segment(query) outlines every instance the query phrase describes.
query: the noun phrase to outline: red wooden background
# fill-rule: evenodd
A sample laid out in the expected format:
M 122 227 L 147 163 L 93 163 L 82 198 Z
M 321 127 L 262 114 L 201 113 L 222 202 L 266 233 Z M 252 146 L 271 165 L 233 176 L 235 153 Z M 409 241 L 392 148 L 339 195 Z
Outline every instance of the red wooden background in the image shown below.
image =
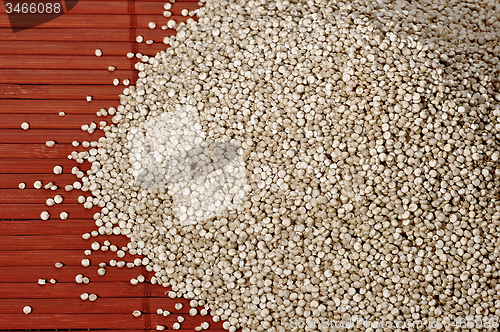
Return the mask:
M 165 325 L 169 331 L 179 315 L 186 316 L 180 330 L 192 330 L 202 322 L 209 321 L 212 331 L 222 331 L 222 323 L 213 323 L 211 316 L 188 316 L 189 300 L 168 299 L 162 286 L 145 283 L 132 286 L 129 280 L 143 273 L 149 279 L 154 273 L 148 273 L 144 267 L 128 268 L 107 267 L 107 275 L 97 276 L 97 263 L 118 259 L 113 252 L 94 251 L 90 257 L 83 255 L 95 239 L 101 243 L 106 239 L 120 247 L 127 245 L 127 238 L 123 236 L 103 236 L 83 241 L 81 234 L 97 229 L 91 216 L 99 209 L 85 210 L 77 201 L 77 196 L 89 194 L 76 190 L 65 192 L 64 186 L 78 180 L 70 171 L 74 165 L 87 170 L 90 163 L 78 164 L 66 156 L 75 149 L 71 145 L 72 141 L 97 140 L 103 133 L 98 130 L 92 136 L 80 129 L 81 124 L 111 119 L 95 116 L 100 108 L 117 107 L 124 85 L 112 86 L 113 78 L 136 80 L 133 66 L 137 59 L 128 59 L 125 55 L 129 52 L 138 52 L 152 56 L 166 47 L 162 42 L 164 36 L 173 34 L 173 30 L 162 31 L 161 27 L 169 20 L 162 15 L 164 1 L 82 0 L 70 12 L 41 26 L 16 33 L 12 32 L 3 2 L 0 12 L 0 330 L 73 330 L 139 331 L 155 330 L 156 325 Z M 198 6 L 196 2 L 181 1 L 173 5 L 171 18 L 179 21 L 187 19 L 179 14 L 183 8 L 194 9 Z M 60 189 L 56 190 L 34 189 L 33 184 L 36 180 L 55 183 Z M 45 200 L 57 194 L 64 196 L 63 204 L 50 207 L 45 206 Z M 80 300 L 80 293 L 96 293 L 100 297 L 94 302 Z M 154 45 L 137 44 L 134 39 L 138 34 L 155 41 Z M 89 284 L 76 284 L 74 279 L 77 274 L 83 274 L 92 280 Z M 38 285 L 38 279 L 57 279 L 57 284 Z M 55 175 L 52 171 L 54 165 L 63 165 L 63 175 Z M 51 213 L 51 220 L 44 221 L 39 218 L 44 209 Z M 173 313 L 167 317 L 155 314 L 159 307 Z M 83 258 L 90 258 L 92 266 L 85 268 L 80 263 Z M 60 220 L 58 214 L 63 211 L 69 212 L 69 220 Z M 52 148 L 45 147 L 46 140 L 54 140 L 58 144 Z M 27 305 L 32 307 L 32 314 L 25 315 L 22 308 Z M 31 125 L 28 131 L 21 130 L 21 123 L 26 121 Z M 157 28 L 151 31 L 146 25 L 152 21 L 157 22 Z M 184 302 L 184 308 L 178 312 L 173 306 L 179 302 Z M 132 317 L 133 310 L 140 310 L 144 313 L 138 318 Z M 98 48 L 103 51 L 103 56 L 97 58 L 93 52 Z M 139 257 L 127 254 L 124 260 L 130 262 Z M 59 270 L 53 265 L 60 261 L 66 265 Z M 26 183 L 26 190 L 17 189 L 20 182 Z M 108 72 L 108 66 L 116 66 L 116 72 Z M 86 96 L 93 96 L 92 102 L 86 102 Z M 61 111 L 67 112 L 63 118 L 57 114 Z

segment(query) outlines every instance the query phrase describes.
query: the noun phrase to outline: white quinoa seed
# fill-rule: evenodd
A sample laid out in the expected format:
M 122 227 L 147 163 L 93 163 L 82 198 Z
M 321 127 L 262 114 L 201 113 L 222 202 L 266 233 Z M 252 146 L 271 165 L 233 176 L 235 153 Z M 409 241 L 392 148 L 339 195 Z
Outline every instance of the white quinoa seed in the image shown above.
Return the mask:
M 57 204 L 61 204 L 63 201 L 63 197 L 61 195 L 58 195 L 54 196 L 54 202 Z
M 54 174 L 59 175 L 60 173 L 61 175 L 63 171 L 62 167 L 57 165 L 58 166 L 54 166 L 53 170 Z

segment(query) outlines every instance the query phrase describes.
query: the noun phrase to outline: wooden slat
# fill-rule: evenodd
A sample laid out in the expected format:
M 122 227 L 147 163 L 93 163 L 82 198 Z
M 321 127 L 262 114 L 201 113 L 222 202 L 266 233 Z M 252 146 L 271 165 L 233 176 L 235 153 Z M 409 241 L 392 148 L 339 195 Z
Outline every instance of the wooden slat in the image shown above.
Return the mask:
M 157 332 L 155 326 L 151 326 L 152 329 L 146 328 L 145 328 L 138 330 L 132 329 L 128 329 L 125 331 L 130 332 Z M 227 330 L 220 328 L 211 328 L 207 331 L 222 332 L 227 332 Z M 71 332 L 88 332 L 93 330 L 85 329 L 71 329 Z M 122 329 L 118 330 L 113 329 L 104 330 L 107 332 L 125 332 Z M 53 329 L 45 329 L 42 331 L 51 332 L 57 332 L 61 330 Z M 200 323 L 203 321 L 212 322 L 211 318 L 207 318 L 205 319 L 200 321 Z M 183 327 L 178 331 L 194 331 L 191 329 L 184 329 Z
M 123 1 L 81 1 L 74 8 L 65 15 L 72 14 L 70 15 L 81 14 L 97 14 L 101 15 L 107 13 L 126 15 L 128 14 L 129 6 L 127 2 Z M 163 13 L 163 2 L 159 1 L 137 1 L 134 5 L 134 11 L 136 15 L 158 15 Z M 199 7 L 196 1 L 189 0 L 191 1 L 182 1 L 182 3 L 174 3 L 171 12 L 178 14 L 184 8 L 191 10 L 193 10 Z
M 133 74 L 131 70 L 125 70 L 110 72 L 103 70 L 64 70 L 34 69 L 0 69 L 0 83 L 15 84 L 32 84 L 36 82 L 39 84 L 66 84 L 70 85 L 75 84 L 96 84 L 111 85 L 114 79 L 117 78 L 121 81 L 132 78 Z
M 62 174 L 57 176 L 50 174 L 0 174 L 0 189 L 14 189 L 21 190 L 18 187 L 19 183 L 24 182 L 26 185 L 26 189 L 34 189 L 34 181 L 41 181 L 45 184 L 49 182 L 53 182 L 61 188 L 68 184 L 72 184 L 76 181 L 80 181 L 75 175 L 71 174 Z M 51 191 L 55 194 L 59 193 L 62 194 L 66 191 L 64 190 L 60 189 L 55 191 Z
M 40 235 L 6 236 L 0 235 L 0 239 L 3 241 L 2 246 L 6 248 L 12 248 L 12 251 L 25 250 L 38 250 L 42 249 L 46 250 L 55 249 L 79 249 L 83 250 L 90 249 L 90 245 L 84 240 L 82 238 L 75 235 Z
M 0 283 L 0 298 L 25 298 L 29 293 L 29 298 L 46 299 L 69 298 L 73 298 L 85 292 L 97 294 L 102 297 L 134 297 L 141 296 L 145 293 L 146 283 L 141 283 L 135 286 L 131 285 L 129 281 L 124 281 L 120 282 L 107 283 L 91 282 L 88 284 L 66 283 L 61 283 L 41 285 L 37 283 L 19 283 L 17 286 L 16 283 Z M 83 258 L 83 254 L 79 251 Z
M 129 15 L 106 15 L 106 16 L 95 14 L 73 14 L 69 13 L 61 16 L 51 21 L 45 23 L 36 27 L 36 29 L 42 29 L 46 27 L 51 28 L 91 28 L 94 26 L 97 28 L 107 28 L 111 29 L 116 28 L 127 28 L 130 24 L 130 19 Z M 10 28 L 10 23 L 6 15 L 0 15 L 0 28 Z M 31 20 L 28 15 L 19 19 L 18 27 L 30 26 Z M 107 19 L 103 19 L 104 16 Z
M 136 319 L 131 313 L 127 314 L 36 314 L 34 310 L 30 315 L 18 314 L 0 314 L 0 320 L 7 329 L 30 329 L 39 327 L 41 324 L 50 326 L 56 329 L 80 328 L 95 329 L 128 329 L 139 329 L 145 325 L 154 327 L 158 324 L 166 325 L 168 330 L 172 330 L 172 326 L 176 321 L 178 315 L 170 315 L 166 317 L 152 314 L 148 315 L 142 315 Z M 181 325 L 180 331 L 193 331 L 194 327 L 198 326 L 202 321 L 187 316 L 186 319 Z M 82 306 L 87 306 L 91 307 L 94 303 L 87 301 L 83 301 Z M 218 331 L 221 331 L 220 326 Z
M 11 28 L 0 28 L 0 40 L 5 41 L 69 41 L 92 42 L 96 45 L 101 45 L 108 42 L 129 42 L 131 39 L 130 33 L 131 33 L 130 27 L 120 29 L 116 28 L 104 29 L 94 28 L 96 29 L 86 28 L 43 28 L 43 34 L 40 33 L 40 30 L 32 29 L 25 30 L 20 33 L 13 34 Z M 157 27 L 154 31 L 146 27 L 140 27 L 134 30 L 135 36 L 140 35 L 144 36 L 145 40 L 151 39 L 157 42 L 161 42 L 165 36 L 170 36 L 176 32 L 172 29 L 162 30 L 161 26 L 166 24 L 167 20 L 157 21 Z M 102 57 L 108 60 L 109 55 L 105 54 Z M 128 48 L 131 49 L 131 44 Z M 186 21 L 184 20 L 177 21 Z
M 13 251 L 24 250 L 37 250 L 42 249 L 46 250 L 51 249 L 79 249 L 83 250 L 90 249 L 90 244 L 88 240 L 84 240 L 82 237 L 73 234 L 67 235 L 20 235 L 16 236 L 8 235 L 0 235 L 0 242 L 4 248 L 12 248 Z M 128 243 L 128 239 L 124 237 L 115 236 L 114 244 L 120 247 L 124 246 Z M 97 240 L 102 244 L 105 239 L 104 235 Z
M 0 55 L 0 69 L 36 69 L 40 68 L 49 69 L 60 69 L 62 63 L 66 69 L 78 68 L 81 70 L 98 70 L 107 72 L 108 66 L 114 66 L 117 70 L 110 74 L 116 74 L 121 71 L 129 72 L 133 67 L 133 63 L 140 61 L 137 59 L 129 59 L 125 56 L 106 56 L 98 57 L 90 55 L 82 56 L 75 56 L 63 55 L 59 56 L 53 55 L 40 55 L 35 58 L 29 55 L 20 55 L 13 57 L 10 55 Z M 113 86 L 114 90 L 121 89 Z M 81 91 L 83 87 L 79 86 L 79 91 Z M 117 93 L 113 96 L 116 98 Z
M 145 317 L 137 319 L 131 315 L 121 314 L 34 314 L 26 315 L 22 314 L 0 314 L 0 320 L 4 329 L 36 329 L 42 326 L 49 326 L 55 329 L 84 328 L 89 329 L 106 329 L 111 328 L 140 329 L 145 323 Z M 81 305 L 91 305 L 89 302 Z
M 111 117 L 99 117 L 96 115 L 89 115 L 71 114 L 61 117 L 57 113 L 51 114 L 18 114 L 13 114 L 4 117 L 0 123 L 0 129 L 16 129 L 20 128 L 20 123 L 27 120 L 37 128 L 50 129 L 81 129 L 82 124 L 93 122 L 98 123 L 101 121 L 111 122 Z
M 55 197 L 53 196 L 57 195 L 61 195 L 64 200 L 61 204 L 70 203 L 76 203 L 79 195 L 87 196 L 91 196 L 89 192 L 83 192 L 80 190 L 73 190 L 68 192 L 64 190 L 57 190 L 57 191 L 41 189 L 23 189 L 25 190 L 17 189 L 0 189 L 0 204 L 12 204 L 33 203 L 44 204 L 47 198 Z M 54 176 L 54 179 L 57 179 L 57 176 Z
M 18 250 L 14 251 L 10 250 L 0 250 L 0 266 L 5 267 L 19 267 L 23 266 L 27 267 L 34 266 L 54 266 L 55 262 L 62 262 L 67 265 L 76 266 L 81 266 L 81 260 L 85 258 L 89 258 L 94 266 L 101 262 L 105 262 L 116 258 L 113 253 L 109 251 L 105 252 L 99 251 L 93 252 L 91 256 L 85 256 L 82 250 L 76 249 L 67 250 L 45 249 L 41 249 L 39 250 Z M 129 261 L 133 261 L 132 256 L 122 260 Z M 90 245 L 96 238 L 92 238 L 88 240 Z M 65 223 L 70 221 L 61 221 Z M 2 297 L 0 290 L 0 298 Z M 44 297 L 36 297 L 40 299 Z M 122 268 L 127 270 L 127 267 Z M 20 292 L 23 290 L 17 290 Z
M 99 212 L 102 209 L 98 207 L 94 207 L 91 209 L 84 209 L 82 204 L 77 203 L 66 203 L 49 207 L 44 204 L 0 204 L 0 210 L 2 214 L 2 219 L 13 219 L 17 220 L 22 219 L 35 219 L 40 218 L 40 213 L 47 210 L 50 214 L 50 219 L 59 219 L 60 212 L 66 212 L 69 214 L 69 218 L 74 218 L 78 215 L 78 218 L 92 218 L 95 213 Z M 40 219 L 42 223 L 44 221 Z
M 13 159 L 17 158 L 32 159 L 43 158 L 48 159 L 67 158 L 69 154 L 73 151 L 79 151 L 77 152 L 88 150 L 88 148 L 83 148 L 82 146 L 74 147 L 70 144 L 56 144 L 54 147 L 50 148 L 43 144 L 32 144 L 26 143 L 24 144 L 0 144 L 0 160 L 6 158 Z
M 65 15 L 86 14 L 103 14 L 108 13 L 126 15 L 128 14 L 129 4 L 125 1 L 111 1 L 79 1 L 77 5 Z M 163 13 L 163 2 L 157 1 L 137 1 L 134 5 L 134 12 L 138 15 L 156 15 Z M 187 8 L 194 9 L 198 7 L 197 2 L 189 1 L 183 1 L 182 4 L 175 4 L 175 7 Z M 66 1 L 67 4 L 72 2 Z
M 68 265 L 72 265 L 76 266 L 81 265 L 81 261 L 84 257 L 81 250 L 48 250 L 26 251 L 13 251 L 5 250 L 0 252 L 0 266 L 5 267 L 34 266 L 54 266 L 55 262 L 63 262 Z
M 0 270 L 0 283 L 37 283 L 39 279 L 49 280 L 53 278 L 59 283 L 75 283 L 75 276 L 81 274 L 89 278 L 91 283 L 130 282 L 131 278 L 136 278 L 140 275 L 144 275 L 148 281 L 155 274 L 147 272 L 144 267 L 122 268 L 106 266 L 106 274 L 103 276 L 98 275 L 97 271 L 99 267 L 95 265 L 85 268 L 80 265 L 65 265 L 61 268 L 55 268 L 54 263 L 59 262 L 64 263 L 64 256 L 59 261 L 55 261 L 51 266 L 28 266 L 6 267 Z M 115 254 L 109 252 L 108 257 L 104 262 L 108 264 L 110 259 L 118 260 Z M 136 258 L 142 256 L 134 256 L 128 255 L 121 260 L 131 262 Z M 4 301 L 0 301 L 0 307 L 1 307 Z M 52 286 L 47 283 L 46 286 Z M 95 264 L 102 263 L 100 261 Z M 164 287 L 162 291 L 166 291 Z
M 73 235 L 75 234 L 79 236 L 84 233 L 90 232 L 96 229 L 93 219 L 70 219 L 70 221 L 63 221 L 54 219 L 41 222 L 38 218 L 35 220 L 4 220 L 0 221 L 0 233 L 4 235 L 23 235 L 27 234 L 36 235 L 53 235 L 60 234 Z
M 30 118 L 27 114 L 24 121 L 30 123 L 30 129 L 25 131 L 20 128 L 21 123 L 19 123 L 19 129 L 5 129 L 0 132 L 0 143 L 22 143 L 27 142 L 39 144 L 40 143 L 45 144 L 47 140 L 51 140 L 63 144 L 63 143 L 70 144 L 74 141 L 78 141 L 81 142 L 85 140 L 89 141 L 97 140 L 104 135 L 101 130 L 97 130 L 92 134 L 82 130 L 74 129 L 49 129 L 45 130 L 36 122 L 31 122 Z M 87 124 L 91 123 L 93 121 L 89 121 Z
M 165 0 L 134 0 L 134 2 L 135 4 L 140 3 L 154 2 L 158 2 L 162 4 L 162 6 L 165 2 Z M 193 2 L 193 0 L 176 0 L 175 2 L 183 3 L 186 2 Z M 98 1 L 102 1 L 100 0 L 80 0 L 80 2 L 88 1 L 91 2 Z M 106 0 L 109 1 L 125 1 L 123 0 Z
M 85 100 L 29 100 L 5 99 L 0 102 L 0 114 L 5 113 L 18 113 L 41 114 L 48 114 L 46 113 L 58 114 L 61 110 L 69 114 L 96 114 L 96 112 L 102 108 L 109 109 L 111 106 L 116 108 L 119 104 L 119 101 L 115 100 L 92 100 L 90 103 Z M 87 91 L 83 90 L 86 95 Z
M 124 15 L 128 16 L 129 12 L 129 4 L 125 1 L 111 1 L 79 1 L 77 5 L 72 9 L 64 14 L 66 16 L 75 16 L 83 14 L 91 14 L 111 16 L 116 15 Z M 164 1 L 136 1 L 134 4 L 134 13 L 138 15 L 150 16 L 149 15 L 162 17 Z M 193 10 L 199 7 L 197 1 L 187 0 L 189 1 L 179 1 L 183 3 L 174 3 L 170 11 L 176 15 L 180 15 L 181 10 L 185 8 L 189 10 Z M 65 1 L 67 4 L 72 2 Z
M 53 168 L 55 165 L 59 165 L 65 169 L 71 170 L 72 167 L 77 166 L 83 171 L 86 172 L 90 167 L 90 163 L 86 162 L 82 164 L 78 164 L 73 160 L 71 160 L 67 159 L 3 159 L 0 163 L 0 173 L 9 174 L 20 174 L 18 173 L 26 174 L 30 173 L 35 174 L 50 174 L 54 177 Z M 63 184 L 58 184 L 57 178 L 51 177 L 60 188 Z
M 50 28 L 90 28 L 107 29 L 130 28 L 130 16 L 126 14 L 107 15 L 95 14 L 73 14 L 70 10 L 70 12 L 59 17 L 53 20 L 36 27 L 37 29 Z M 173 19 L 177 21 L 187 20 L 187 17 L 181 16 L 181 12 L 184 8 L 180 6 L 176 6 L 171 9 L 172 16 L 168 18 L 163 17 L 162 12 L 154 15 L 136 15 L 137 27 L 146 28 L 149 22 L 154 21 L 159 22 L 161 25 L 169 19 Z M 6 15 L 0 15 L 0 28 L 10 28 L 10 23 Z M 18 27 L 26 26 L 30 26 L 31 20 L 28 15 L 19 19 Z M 194 8 L 197 6 L 189 2 L 187 7 Z
M 0 49 L 0 55 L 81 55 L 94 56 L 96 48 L 102 49 L 104 55 L 115 56 L 124 56 L 133 50 L 133 45 L 126 42 L 104 42 L 100 43 L 92 42 L 70 41 L 22 41 L 2 41 L 2 46 Z M 166 45 L 157 43 L 150 45 L 143 43 L 136 44 L 137 51 L 143 54 L 154 55 L 158 52 L 166 49 Z M 103 58 L 103 64 L 112 65 L 112 63 L 107 64 Z
M 165 299 L 165 304 L 161 305 L 166 309 L 172 308 L 175 312 L 186 313 L 189 309 L 189 305 L 184 305 L 183 310 L 177 311 L 171 307 L 177 302 L 190 303 L 185 300 L 177 299 L 175 301 L 168 301 L 166 293 L 169 291 L 160 285 L 154 285 L 144 282 L 135 286 L 131 284 L 129 280 L 106 282 L 97 282 L 97 280 L 104 280 L 106 277 L 95 276 L 85 273 L 85 269 L 89 270 L 89 268 L 83 268 L 80 272 L 91 280 L 89 284 L 79 284 L 72 282 L 40 285 L 36 282 L 24 283 L 4 283 L 0 282 L 0 299 L 30 298 L 35 299 L 70 299 L 78 296 L 82 293 L 93 293 L 103 298 L 118 298 L 141 297 L 148 292 L 152 298 L 156 297 Z M 132 269 L 136 272 L 135 276 L 146 273 L 142 269 L 137 267 Z M 31 297 L 25 297 L 28 293 Z M 48 277 L 40 276 L 42 279 Z M 120 269 L 125 271 L 126 268 Z M 114 269 L 121 270 L 115 267 Z
M 45 204 L 47 198 L 52 198 L 56 195 L 62 196 L 64 200 L 60 205 L 54 205 L 57 206 L 63 206 L 69 203 L 72 204 L 78 204 L 78 197 L 82 196 L 86 197 L 91 196 L 91 192 L 85 192 L 81 190 L 76 190 L 66 191 L 60 187 L 61 189 L 54 190 L 46 189 L 23 189 L 25 190 L 17 189 L 0 189 L 0 204 L 20 204 L 24 203 L 31 204 Z M 51 182 L 58 184 L 57 177 L 54 177 Z
M 90 301 L 84 302 L 78 298 L 70 299 L 53 299 L 49 300 L 41 299 L 30 299 L 29 305 L 36 309 L 37 314 L 48 314 L 52 313 L 65 314 L 88 314 L 97 312 L 101 312 L 123 314 L 130 314 L 135 310 L 142 309 L 143 298 L 133 298 L 131 297 L 121 301 L 120 305 L 117 305 L 117 298 L 101 298 L 90 305 L 87 305 Z M 26 301 L 25 299 L 4 299 L 0 304 L 0 312 L 7 314 L 16 314 L 22 311 Z M 173 305 L 160 298 L 151 298 L 150 305 L 151 311 L 148 313 L 156 315 L 156 310 L 160 308 L 177 313 Z M 180 314 L 184 316 L 187 312 L 184 311 Z M 163 318 L 159 317 L 163 322 Z M 145 312 L 142 314 L 149 314 Z M 168 308 L 164 305 L 167 304 Z
M 12 84 L 0 84 L 0 99 L 10 98 L 13 99 L 46 99 L 71 100 L 82 101 L 89 95 L 93 97 L 93 101 L 105 99 L 109 99 L 114 101 L 117 106 L 119 103 L 119 97 L 125 87 L 122 85 L 117 86 L 109 85 L 40 85 L 32 84 L 28 85 Z M 33 61 L 33 65 L 36 65 L 36 61 Z M 1 125 L 3 125 L 4 119 L 2 119 Z M 47 116 L 41 114 L 38 116 Z M 27 57 L 32 59 L 32 57 L 27 56 Z M 0 59 L 0 66 L 2 62 Z M 51 66 L 47 64 L 49 68 Z

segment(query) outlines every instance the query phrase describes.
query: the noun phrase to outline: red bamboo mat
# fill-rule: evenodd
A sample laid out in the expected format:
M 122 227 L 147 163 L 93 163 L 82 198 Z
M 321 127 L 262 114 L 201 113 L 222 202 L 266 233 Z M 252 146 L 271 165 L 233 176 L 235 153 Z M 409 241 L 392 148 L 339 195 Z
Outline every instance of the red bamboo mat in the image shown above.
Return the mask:
M 141 331 L 156 330 L 156 325 L 164 325 L 169 331 L 179 315 L 185 317 L 180 330 L 191 331 L 206 320 L 214 331 L 223 331 L 221 322 L 214 324 L 210 316 L 188 316 L 189 301 L 182 299 L 169 299 L 164 293 L 170 289 L 145 282 L 133 287 L 129 280 L 142 274 L 149 280 L 155 274 L 142 267 L 128 268 L 108 267 L 105 277 L 97 274 L 98 264 L 113 259 L 120 260 L 113 251 L 93 251 L 90 257 L 83 254 L 95 240 L 102 244 L 106 239 L 120 248 L 127 245 L 128 239 L 123 236 L 101 236 L 85 241 L 80 235 L 97 229 L 91 216 L 100 209 L 85 210 L 77 201 L 78 196 L 90 194 L 77 190 L 66 192 L 63 187 L 79 179 L 70 172 L 73 165 L 87 171 L 90 163 L 78 164 L 66 157 L 74 150 L 84 151 L 83 146 L 71 147 L 71 141 L 93 141 L 104 135 L 98 130 L 92 135 L 80 130 L 81 124 L 109 120 L 94 114 L 102 108 L 117 107 L 124 85 L 112 86 L 113 79 L 130 79 L 134 84 L 136 77 L 133 67 L 138 60 L 125 57 L 128 52 L 138 52 L 151 56 L 164 49 L 163 36 L 173 35 L 173 30 L 161 30 L 168 20 L 186 21 L 179 13 L 185 8 L 192 10 L 198 7 L 197 2 L 181 1 L 173 5 L 171 18 L 162 17 L 164 1 L 120 0 L 81 0 L 69 13 L 35 28 L 13 33 L 3 3 L 0 10 L 0 331 L 33 330 L 60 330 L 83 331 L 95 330 L 118 331 Z M 51 181 L 61 189 L 54 190 L 34 189 L 33 183 L 38 180 L 47 183 Z M 58 194 L 64 197 L 64 203 L 50 207 L 45 205 L 45 200 Z M 154 41 L 153 45 L 137 44 L 134 40 L 138 34 Z M 94 302 L 80 300 L 80 293 L 98 294 L 98 299 Z M 75 277 L 78 273 L 90 278 L 90 284 L 76 284 Z M 52 217 L 47 221 L 40 220 L 40 212 L 49 211 Z M 172 314 L 166 317 L 155 313 L 158 308 L 169 310 Z M 63 175 L 55 175 L 52 170 L 55 165 L 63 166 Z M 86 268 L 80 265 L 83 258 L 90 258 L 92 265 Z M 69 212 L 69 220 L 60 220 L 59 215 L 61 211 Z M 57 142 L 56 147 L 50 148 L 44 144 L 48 139 Z M 21 129 L 21 122 L 29 122 L 30 129 L 25 131 Z M 127 254 L 123 260 L 130 262 L 139 257 Z M 174 305 L 180 301 L 184 304 L 182 311 L 175 310 Z M 32 314 L 23 314 L 23 306 L 31 306 Z M 146 26 L 152 21 L 158 24 L 154 31 Z M 131 313 L 136 309 L 143 312 L 137 319 Z M 93 52 L 100 48 L 104 56 L 96 57 Z M 57 262 L 65 263 L 60 270 L 53 265 Z M 38 285 L 38 279 L 46 279 L 48 284 Z M 26 189 L 22 190 L 17 187 L 22 182 L 26 183 Z M 109 72 L 107 66 L 115 66 L 117 71 Z M 86 102 L 86 96 L 92 96 L 92 102 Z M 57 114 L 62 111 L 67 114 L 63 118 Z M 52 278 L 56 280 L 56 285 L 48 282 Z

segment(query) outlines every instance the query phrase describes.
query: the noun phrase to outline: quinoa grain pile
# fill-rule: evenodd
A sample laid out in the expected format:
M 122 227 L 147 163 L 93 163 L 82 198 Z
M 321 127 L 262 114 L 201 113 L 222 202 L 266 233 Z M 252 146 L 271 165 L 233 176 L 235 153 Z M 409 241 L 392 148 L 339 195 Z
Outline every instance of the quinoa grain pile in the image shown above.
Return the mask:
M 164 40 L 172 46 L 153 57 L 142 56 L 137 84 L 125 88 L 111 126 L 104 127 L 106 135 L 86 158 L 93 164 L 83 179 L 83 188 L 94 195 L 83 204 L 104 207 L 95 217 L 100 234 L 124 234 L 130 238 L 129 252 L 145 255 L 141 262 L 157 274 L 151 282 L 173 287 L 173 296 L 195 299 L 209 306 L 214 320 L 224 320 L 229 331 L 297 331 L 292 322 L 323 318 L 348 321 L 361 317 L 366 321 L 406 321 L 466 318 L 486 321 L 500 315 L 500 205 L 499 196 L 500 82 L 500 3 L 493 1 L 252 1 L 209 0 L 186 24 L 169 23 L 178 33 Z M 366 331 L 383 331 L 370 326 Z

